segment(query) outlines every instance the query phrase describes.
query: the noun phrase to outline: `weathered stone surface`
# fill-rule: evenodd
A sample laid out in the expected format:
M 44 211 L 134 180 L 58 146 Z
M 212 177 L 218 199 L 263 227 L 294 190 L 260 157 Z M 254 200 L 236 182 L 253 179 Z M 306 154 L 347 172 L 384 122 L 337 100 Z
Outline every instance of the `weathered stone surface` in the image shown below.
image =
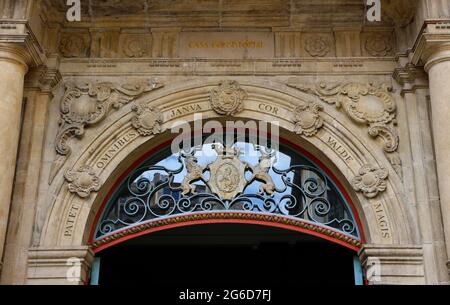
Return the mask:
M 95 215 L 104 197 L 112 188 L 114 178 L 121 175 L 148 147 L 156 147 L 168 139 L 168 131 L 174 123 L 184 121 L 194 124 L 194 114 L 200 114 L 209 119 L 253 120 L 279 123 L 284 138 L 297 144 L 324 163 L 349 193 L 360 216 L 366 239 L 359 257 L 366 268 L 378 262 L 382 274 L 369 284 L 450 284 L 447 264 L 450 251 L 449 136 L 445 128 L 449 114 L 450 1 L 383 1 L 382 22 L 372 24 L 365 21 L 366 9 L 362 0 L 242 0 L 172 0 L 96 0 L 82 0 L 82 22 L 65 22 L 66 3 L 62 0 L 20 1 L 5 0 L 0 2 L 0 65 L 2 69 L 0 85 L 0 125 L 2 129 L 0 198 L 0 253 L 5 253 L 1 281 L 7 283 L 67 283 L 68 259 L 79 258 L 79 274 L 69 283 L 82 284 L 88 279 L 93 256 L 86 241 Z M 270 194 L 274 186 L 261 155 L 260 164 L 252 168 L 255 179 L 262 182 L 260 191 Z M 242 190 L 244 181 L 235 179 L 233 187 L 217 184 L 212 187 L 226 199 Z M 192 159 L 189 175 L 182 190 L 189 193 L 192 181 L 202 176 Z M 23 123 L 19 129 L 22 95 L 27 96 Z M 40 68 L 29 73 L 23 87 L 26 66 Z M 19 138 L 21 142 L 17 163 L 15 159 Z M 234 160 L 238 173 L 243 174 L 238 161 Z M 3 250 L 7 224 L 8 240 Z

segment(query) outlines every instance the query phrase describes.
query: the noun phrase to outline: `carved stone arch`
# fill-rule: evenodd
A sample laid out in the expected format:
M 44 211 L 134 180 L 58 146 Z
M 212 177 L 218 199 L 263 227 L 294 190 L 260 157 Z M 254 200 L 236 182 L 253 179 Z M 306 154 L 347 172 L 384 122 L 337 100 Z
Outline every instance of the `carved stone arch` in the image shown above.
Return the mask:
M 265 81 L 246 82 L 242 81 L 238 83 L 246 93 L 245 103 L 240 111 L 234 114 L 235 119 L 252 119 L 264 121 L 278 120 L 283 131 L 282 135 L 320 157 L 324 164 L 332 170 L 337 178 L 341 179 L 353 202 L 362 221 L 366 242 L 374 244 L 411 244 L 417 241 L 417 236 L 413 236 L 411 228 L 412 224 L 407 213 L 401 190 L 401 182 L 383 152 L 355 126 L 344 124 L 335 119 L 335 110 L 325 105 L 320 110 L 320 117 L 323 122 L 315 133 L 299 134 L 296 128 L 300 121 L 293 116 L 295 108 L 312 109 L 314 100 L 309 96 L 282 84 Z M 154 147 L 170 139 L 168 132 L 164 132 L 178 118 L 192 123 L 194 113 L 202 113 L 206 119 L 224 118 L 211 108 L 210 99 L 211 90 L 218 87 L 222 80 L 213 78 L 205 82 L 198 81 L 169 85 L 147 97 L 136 99 L 136 105 L 148 105 L 162 113 L 161 133 L 141 135 L 133 124 L 133 119 L 138 115 L 133 105 L 127 105 L 110 115 L 104 123 L 94 127 L 91 136 L 83 138 L 80 143 L 84 148 L 80 154 L 71 154 L 66 163 L 70 174 L 74 175 L 78 172 L 88 177 L 91 168 L 101 184 L 98 192 L 94 191 L 82 198 L 68 186 L 67 177 L 56 177 L 50 187 L 54 198 L 40 237 L 39 246 L 55 246 L 84 245 L 88 243 L 89 235 L 102 202 L 118 177 L 150 147 Z M 354 192 L 351 181 L 364 174 L 370 164 L 375 170 L 386 169 L 388 176 L 374 175 L 382 185 L 373 197 L 373 192 Z M 110 159 L 99 167 L 98 162 L 109 148 L 121 141 L 127 142 Z M 196 104 L 190 113 L 182 113 L 178 116 L 171 117 L 173 108 Z M 260 104 L 267 104 L 280 109 L 275 112 L 259 108 Z M 344 149 L 340 150 L 328 142 L 330 137 Z M 351 160 L 341 156 L 344 150 L 352 156 Z

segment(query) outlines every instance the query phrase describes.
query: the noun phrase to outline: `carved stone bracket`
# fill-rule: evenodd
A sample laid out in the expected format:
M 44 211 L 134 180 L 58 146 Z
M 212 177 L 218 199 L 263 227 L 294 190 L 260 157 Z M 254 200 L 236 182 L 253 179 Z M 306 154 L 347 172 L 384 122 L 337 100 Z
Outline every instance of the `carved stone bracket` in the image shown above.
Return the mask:
M 211 90 L 210 95 L 210 104 L 212 109 L 217 113 L 223 115 L 234 115 L 242 111 L 244 107 L 244 101 L 248 96 L 245 90 L 241 88 L 237 81 L 232 81 L 228 80 L 220 83 L 219 86 Z
M 71 153 L 71 149 L 68 144 L 68 140 L 74 137 L 81 138 L 85 132 L 85 128 L 98 123 L 105 119 L 111 108 L 118 109 L 139 97 L 143 94 L 164 86 L 154 81 L 144 83 L 117 85 L 109 82 L 95 84 L 89 83 L 82 85 L 66 84 L 66 90 L 61 102 L 61 118 L 59 124 L 59 130 L 56 137 L 55 146 L 58 155 L 52 167 L 50 178 L 50 183 L 56 174 L 64 163 L 67 156 Z
M 355 191 L 362 192 L 365 197 L 369 198 L 374 198 L 380 193 L 385 191 L 387 187 L 386 180 L 388 176 L 388 170 L 381 168 L 379 169 L 371 165 L 363 165 L 359 171 L 357 176 L 353 178 L 351 184 Z
M 161 125 L 163 122 L 163 117 L 159 109 L 150 106 L 145 104 L 146 105 L 133 105 L 132 110 L 137 113 L 132 119 L 132 126 L 143 136 L 149 136 L 153 134 L 157 134 L 161 132 Z
M 97 192 L 100 187 L 100 182 L 94 170 L 90 167 L 85 165 L 85 166 L 80 167 L 77 171 L 68 169 L 65 173 L 64 177 L 69 183 L 68 188 L 71 193 L 76 193 L 79 197 L 84 198 L 88 197 L 91 192 Z
M 309 102 L 311 103 L 304 103 L 298 106 L 294 110 L 293 121 L 295 124 L 295 130 L 297 134 L 304 135 L 308 137 L 314 136 L 320 129 L 323 125 L 323 120 L 319 113 L 323 110 L 323 106 L 319 105 L 320 104 Z

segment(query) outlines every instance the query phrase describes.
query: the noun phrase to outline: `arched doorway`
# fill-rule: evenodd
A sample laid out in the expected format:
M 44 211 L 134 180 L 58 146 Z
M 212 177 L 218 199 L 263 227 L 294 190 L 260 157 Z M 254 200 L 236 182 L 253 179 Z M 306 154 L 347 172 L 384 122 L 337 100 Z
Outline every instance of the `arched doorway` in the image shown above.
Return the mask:
M 240 224 L 205 224 L 166 230 L 134 238 L 98 253 L 99 269 L 98 285 L 140 284 L 153 285 L 174 285 L 178 287 L 202 286 L 209 285 L 219 287 L 226 285 L 241 286 L 249 285 L 263 287 L 278 285 L 321 284 L 335 284 L 352 285 L 360 282 L 359 265 L 354 265 L 355 251 L 349 249 L 317 237 L 289 230 L 258 225 Z
M 173 253 L 183 253 L 199 267 L 208 270 L 212 261 L 223 262 L 232 253 L 252 262 L 246 267 L 256 269 L 240 280 L 254 282 L 264 277 L 256 276 L 265 261 L 279 257 L 266 275 L 280 283 L 294 281 L 308 283 L 362 283 L 360 266 L 355 256 L 363 238 L 359 220 L 351 201 L 339 182 L 310 154 L 302 153 L 303 149 L 285 141 L 276 150 L 246 141 L 237 141 L 230 145 L 215 143 L 206 143 L 187 151 L 172 154 L 171 146 L 161 147 L 147 153 L 145 158 L 120 178 L 119 182 L 106 199 L 98 215 L 95 228 L 91 233 L 91 243 L 97 253 L 97 259 L 93 269 L 93 283 L 118 284 L 124 281 L 140 281 L 153 271 L 159 274 L 161 266 L 148 257 L 174 257 Z M 232 274 L 227 272 L 245 267 L 229 261 L 216 268 L 221 270 L 209 276 L 210 283 L 231 281 Z M 310 262 L 306 266 L 293 265 L 305 274 L 302 281 L 295 277 L 283 276 L 283 266 L 287 266 L 284 257 L 289 260 Z M 169 278 L 164 280 L 192 284 L 192 278 Z M 190 265 L 182 264 L 173 266 L 184 274 L 189 273 Z M 269 240 L 272 235 L 279 236 L 278 240 Z M 320 268 L 312 268 L 316 264 L 320 264 Z M 254 231 L 254 235 L 248 235 L 249 231 Z M 187 242 L 178 235 L 185 236 Z M 224 236 L 227 242 L 220 241 Z
M 210 95 L 217 87 L 217 79 L 211 79 L 201 83 L 197 81 L 171 84 L 139 102 L 142 106 L 158 107 L 164 118 L 159 133 L 142 136 L 132 123 L 139 117 L 131 105 L 111 114 L 106 125 L 92 126 L 91 137 L 84 137 L 79 144 L 85 148 L 80 152 L 69 156 L 65 162 L 67 170 L 73 173 L 79 188 L 62 175 L 57 175 L 50 186 L 52 196 L 49 200 L 48 213 L 42 220 L 42 229 L 36 235 L 36 245 L 31 254 L 31 272 L 45 271 L 48 254 L 66 258 L 78 257 L 82 262 L 80 275 L 73 278 L 79 283 L 87 283 L 92 265 L 93 255 L 133 238 L 178 226 L 208 223 L 247 223 L 274 226 L 309 234 L 326 239 L 360 252 L 360 257 L 365 270 L 373 260 L 390 269 L 395 264 L 396 271 L 402 279 L 409 279 L 409 275 L 405 275 L 403 263 L 396 260 L 400 256 L 409 257 L 410 245 L 415 243 L 417 236 L 400 192 L 402 184 L 382 152 L 361 133 L 347 124 L 342 124 L 331 108 L 325 107 L 320 114 L 323 119 L 323 127 L 313 136 L 299 135 L 291 116 L 295 106 L 308 100 L 306 96 L 282 84 L 244 80 L 241 85 L 250 94 L 241 112 L 231 115 L 218 114 L 210 105 Z M 272 213 L 251 213 L 247 211 L 198 213 L 194 215 L 178 214 L 158 219 L 148 219 L 95 238 L 94 234 L 103 212 L 108 210 L 107 205 L 131 172 L 139 168 L 146 159 L 170 144 L 173 136 L 170 132 L 171 126 L 181 120 L 195 126 L 196 117 L 199 113 L 209 120 L 220 120 L 270 122 L 279 122 L 281 142 L 288 148 L 305 157 L 328 178 L 339 196 L 351 211 L 359 228 L 359 236 L 355 236 L 328 226 L 308 221 L 301 217 L 294 218 Z M 361 191 L 355 191 L 351 182 L 360 175 L 360 170 L 369 164 L 389 170 L 389 177 L 382 181 L 387 188 L 371 198 Z M 257 110 L 261 104 L 269 104 L 278 108 L 277 112 L 267 113 Z M 375 280 L 367 279 L 369 283 L 391 283 L 393 277 L 387 276 Z M 194 106 L 194 110 L 178 114 L 179 105 Z M 31 275 L 28 282 L 37 282 L 48 276 Z M 351 157 L 343 158 L 341 149 L 345 150 Z M 413 248 L 413 252 L 420 258 L 420 249 Z M 51 275 L 51 281 L 59 281 L 57 276 Z M 70 268 L 65 265 L 59 268 L 63 270 Z M 251 164 L 257 166 L 257 161 Z

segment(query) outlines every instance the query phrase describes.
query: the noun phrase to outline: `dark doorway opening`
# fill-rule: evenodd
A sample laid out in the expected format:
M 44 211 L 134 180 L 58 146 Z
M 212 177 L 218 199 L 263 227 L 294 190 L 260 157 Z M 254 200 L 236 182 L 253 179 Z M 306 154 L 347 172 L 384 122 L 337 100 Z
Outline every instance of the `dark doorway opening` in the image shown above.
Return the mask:
M 100 260 L 99 285 L 146 285 L 150 284 L 163 285 L 175 285 L 184 287 L 195 286 L 221 286 L 225 285 L 246 286 L 317 284 L 336 284 L 355 285 L 354 266 L 355 252 L 342 246 L 308 235 L 282 229 L 256 225 L 238 224 L 210 224 L 190 226 L 167 230 L 138 237 L 104 250 L 97 254 Z

